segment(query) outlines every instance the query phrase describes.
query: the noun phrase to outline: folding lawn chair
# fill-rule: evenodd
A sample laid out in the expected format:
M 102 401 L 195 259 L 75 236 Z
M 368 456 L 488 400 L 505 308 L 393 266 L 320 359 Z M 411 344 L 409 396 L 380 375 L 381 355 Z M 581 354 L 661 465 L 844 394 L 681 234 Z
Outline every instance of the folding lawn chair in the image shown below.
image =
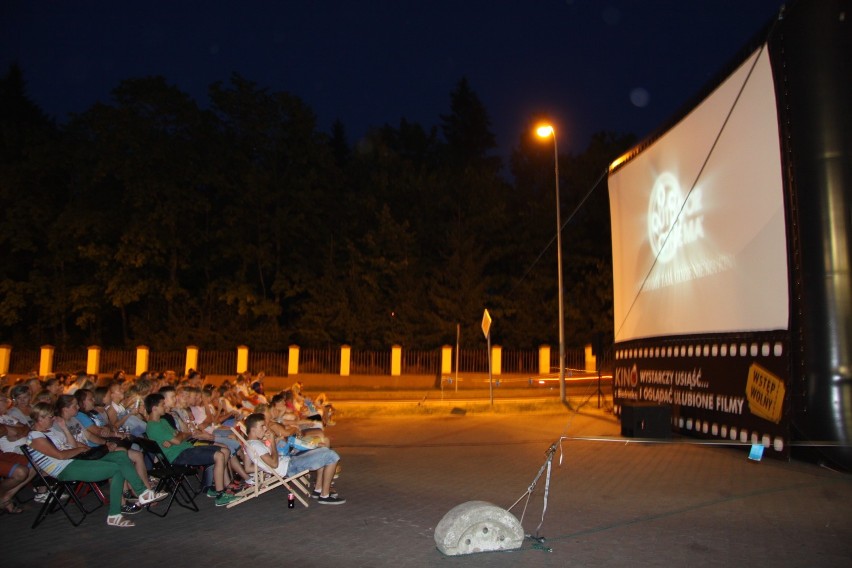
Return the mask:
M 231 427 L 232 431 L 241 445 L 246 457 L 245 467 L 248 473 L 254 475 L 254 483 L 236 494 L 237 499 L 228 504 L 228 508 L 235 506 L 281 486 L 294 495 L 305 507 L 309 506 L 308 496 L 310 492 L 308 475 L 310 470 L 305 470 L 285 478 L 273 471 L 268 471 L 259 467 L 258 463 L 261 458 L 238 429 Z
M 168 493 L 168 497 L 163 501 L 165 508 L 162 513 L 151 507 L 155 502 L 146 506 L 148 511 L 160 517 L 166 517 L 173 503 L 195 512 L 199 511 L 198 507 L 194 500 L 196 493 L 186 477 L 196 475 L 196 468 L 192 466 L 172 464 L 167 458 L 157 442 L 146 438 L 134 437 L 132 442 L 137 443 L 153 466 L 148 470 L 149 475 L 158 480 L 154 491 Z M 163 506 L 158 504 L 158 508 Z
M 47 498 L 40 510 L 31 528 L 35 528 L 50 514 L 60 508 L 73 527 L 79 526 L 88 514 L 93 512 L 105 504 L 107 500 L 95 482 L 78 481 L 74 480 L 62 481 L 43 472 L 38 466 L 29 446 L 23 444 L 20 449 L 36 473 L 41 482 L 47 488 Z M 97 505 L 88 509 L 81 500 L 89 491 L 97 496 Z M 77 514 L 73 514 L 76 508 Z

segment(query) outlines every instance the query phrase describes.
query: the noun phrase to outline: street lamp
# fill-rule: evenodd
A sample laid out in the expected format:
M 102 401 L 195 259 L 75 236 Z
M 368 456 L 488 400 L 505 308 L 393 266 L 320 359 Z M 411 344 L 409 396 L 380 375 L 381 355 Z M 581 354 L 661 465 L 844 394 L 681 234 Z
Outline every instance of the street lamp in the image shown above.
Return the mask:
M 552 125 L 547 124 L 537 127 L 536 134 L 541 138 L 552 137 L 554 150 L 555 187 L 556 195 L 557 254 L 558 268 L 558 297 L 559 319 L 559 376 L 560 398 L 563 403 L 567 403 L 566 398 L 565 371 L 564 313 L 563 270 L 562 251 L 560 201 L 558 155 L 556 132 Z

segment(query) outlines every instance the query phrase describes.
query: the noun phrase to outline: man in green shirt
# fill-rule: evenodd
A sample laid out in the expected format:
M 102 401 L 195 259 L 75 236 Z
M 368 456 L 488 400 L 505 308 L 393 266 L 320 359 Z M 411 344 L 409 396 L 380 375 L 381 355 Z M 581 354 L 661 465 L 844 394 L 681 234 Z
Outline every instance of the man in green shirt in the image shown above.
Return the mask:
M 164 396 L 158 393 L 147 395 L 144 402 L 148 416 L 148 421 L 146 431 L 148 438 L 157 442 L 170 462 L 176 465 L 203 466 L 213 465 L 214 487 L 207 491 L 207 496 L 216 498 L 216 506 L 223 506 L 237 498 L 232 494 L 225 492 L 225 488 L 230 481 L 226 465 L 230 456 L 230 452 L 227 448 L 213 445 L 195 446 L 187 440 L 193 436 L 195 432 L 178 432 L 162 417 L 166 413 Z

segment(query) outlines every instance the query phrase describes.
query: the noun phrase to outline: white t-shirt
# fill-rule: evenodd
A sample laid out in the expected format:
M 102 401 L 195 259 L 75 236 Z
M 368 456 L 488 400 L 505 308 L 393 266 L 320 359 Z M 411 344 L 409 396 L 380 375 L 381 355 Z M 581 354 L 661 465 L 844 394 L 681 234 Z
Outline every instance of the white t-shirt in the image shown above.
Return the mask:
M 251 449 L 248 453 L 251 460 L 261 469 L 268 472 L 272 472 L 272 469 L 260 456 L 271 454 L 270 450 L 262 440 L 248 440 Z M 278 466 L 273 470 L 282 477 L 286 477 L 289 465 L 289 456 L 279 456 Z
M 27 436 L 22 437 L 15 441 L 10 441 L 7 436 L 2 436 L 0 439 L 0 451 L 7 453 L 13 453 L 22 454 L 20 447 L 21 446 L 27 443 Z M 0 424 L 11 426 L 19 426 L 23 424 L 13 417 L 6 414 L 0 415 Z

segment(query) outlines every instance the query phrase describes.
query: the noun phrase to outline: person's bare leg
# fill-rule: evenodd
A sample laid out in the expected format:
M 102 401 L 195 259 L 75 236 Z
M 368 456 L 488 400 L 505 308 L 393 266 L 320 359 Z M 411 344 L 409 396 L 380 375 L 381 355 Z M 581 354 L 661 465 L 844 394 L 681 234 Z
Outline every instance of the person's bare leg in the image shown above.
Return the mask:
M 321 486 L 321 497 L 328 497 L 330 494 L 332 484 L 337 465 L 337 461 L 325 466 L 321 469 L 317 471 L 317 480 L 318 486 Z
M 225 480 L 226 474 L 226 460 L 224 455 L 220 452 L 216 452 L 214 456 L 214 483 L 216 491 L 220 492 L 224 491 L 226 484 Z
M 232 471 L 238 475 L 244 480 L 248 479 L 248 474 L 239 461 L 236 456 L 231 456 L 229 462 Z
M 152 489 L 150 481 L 142 453 L 137 451 L 128 451 L 128 457 L 133 464 L 135 469 L 146 489 Z
M 16 467 L 12 473 L 10 478 L 4 479 L 0 482 L 0 503 L 10 502 L 17 492 L 34 478 L 36 470 L 20 466 L 22 467 Z

